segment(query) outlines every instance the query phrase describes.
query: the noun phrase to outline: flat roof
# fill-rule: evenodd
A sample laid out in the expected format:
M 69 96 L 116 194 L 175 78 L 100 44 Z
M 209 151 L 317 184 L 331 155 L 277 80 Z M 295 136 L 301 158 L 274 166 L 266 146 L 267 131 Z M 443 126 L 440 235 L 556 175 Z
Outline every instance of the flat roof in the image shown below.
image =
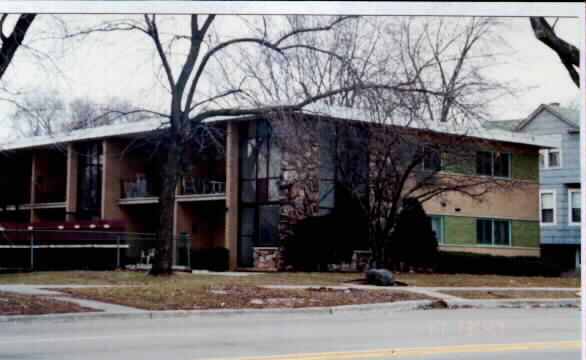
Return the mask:
M 476 137 L 490 140 L 535 146 L 544 148 L 559 147 L 560 139 L 554 136 L 543 136 L 508 131 L 500 129 L 486 129 L 480 122 L 474 126 L 465 127 L 457 124 L 432 122 L 420 122 L 390 121 L 382 120 L 378 123 L 366 112 L 359 109 L 319 105 L 311 105 L 304 108 L 301 112 L 308 115 L 323 116 L 345 120 L 350 120 L 401 126 L 449 134 Z M 144 134 L 163 129 L 168 126 L 162 119 L 151 119 L 140 121 L 116 124 L 84 129 L 74 130 L 69 132 L 51 135 L 37 136 L 18 139 L 0 145 L 0 151 L 7 151 L 43 147 L 59 144 L 88 140 L 92 140 L 112 137 Z M 232 116 L 216 117 L 207 121 L 211 123 L 251 119 L 255 116 Z

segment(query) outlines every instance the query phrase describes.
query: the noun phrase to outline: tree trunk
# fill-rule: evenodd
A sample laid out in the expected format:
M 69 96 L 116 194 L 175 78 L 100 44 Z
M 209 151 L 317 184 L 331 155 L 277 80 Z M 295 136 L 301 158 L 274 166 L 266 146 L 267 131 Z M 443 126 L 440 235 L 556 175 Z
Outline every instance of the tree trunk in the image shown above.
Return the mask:
M 155 255 L 150 273 L 152 275 L 167 275 L 172 274 L 174 238 L 173 230 L 175 197 L 176 188 L 178 180 L 179 167 L 181 156 L 181 151 L 176 144 L 171 144 L 169 150 L 166 161 L 163 168 L 163 173 L 162 186 L 159 198 L 159 228 L 157 232 L 157 243 Z

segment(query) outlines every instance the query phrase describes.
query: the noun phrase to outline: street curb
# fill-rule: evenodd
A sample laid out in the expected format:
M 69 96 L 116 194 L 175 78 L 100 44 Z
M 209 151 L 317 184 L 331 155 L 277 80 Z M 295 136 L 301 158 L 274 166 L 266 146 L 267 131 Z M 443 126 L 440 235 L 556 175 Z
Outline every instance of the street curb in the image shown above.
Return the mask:
M 119 312 L 69 313 L 65 314 L 29 315 L 0 316 L 0 323 L 35 323 L 41 321 L 60 321 L 64 322 L 82 320 L 121 320 L 138 319 L 147 320 L 181 318 L 222 318 L 242 316 L 291 315 L 328 315 L 374 311 L 387 312 L 398 312 L 429 309 L 437 300 L 414 300 L 392 303 L 387 303 L 356 305 L 346 305 L 326 307 L 286 308 L 252 309 L 223 309 L 201 310 L 178 310 Z M 449 307 L 468 306 L 477 309 L 514 308 L 580 308 L 580 299 L 510 299 L 502 300 L 449 300 L 445 302 Z
M 26 315 L 0 316 L 0 323 L 23 322 L 54 321 L 68 321 L 85 320 L 108 319 L 158 319 L 190 317 L 212 317 L 222 318 L 238 316 L 287 315 L 309 314 L 314 315 L 329 315 L 345 313 L 374 311 L 391 312 L 395 312 L 415 310 L 425 306 L 429 306 L 434 300 L 413 300 L 393 303 L 386 303 L 355 305 L 347 305 L 324 307 L 288 308 L 246 309 L 223 309 L 201 310 L 172 310 L 152 311 L 116 312 L 69 313 L 63 314 Z

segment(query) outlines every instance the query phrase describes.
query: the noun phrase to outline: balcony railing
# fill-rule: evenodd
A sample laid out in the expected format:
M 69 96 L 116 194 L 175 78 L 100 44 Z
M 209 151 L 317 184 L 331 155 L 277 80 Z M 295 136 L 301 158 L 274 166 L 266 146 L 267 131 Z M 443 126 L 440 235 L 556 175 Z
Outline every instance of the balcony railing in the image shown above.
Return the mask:
M 208 178 L 202 178 L 191 176 L 185 176 L 181 178 L 180 195 L 201 195 L 224 194 L 225 192 L 225 181 L 206 179 Z
M 138 174 L 133 178 L 129 178 L 121 180 L 121 198 L 139 198 L 154 197 L 158 195 L 158 189 L 153 179 L 149 178 L 142 174 Z

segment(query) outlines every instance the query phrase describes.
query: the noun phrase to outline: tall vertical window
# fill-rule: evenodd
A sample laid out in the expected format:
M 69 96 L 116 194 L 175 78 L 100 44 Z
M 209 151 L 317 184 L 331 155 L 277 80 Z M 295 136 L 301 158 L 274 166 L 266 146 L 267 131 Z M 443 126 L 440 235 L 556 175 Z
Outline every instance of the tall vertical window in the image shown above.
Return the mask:
M 511 177 L 511 153 L 506 152 L 478 151 L 476 158 L 476 171 L 477 175 L 493 176 L 498 177 L 504 177 L 506 178 Z
M 511 246 L 511 241 L 510 235 L 511 231 L 511 224 L 510 220 L 490 219 L 477 219 L 477 243 L 482 245 L 503 246 Z
M 79 145 L 77 148 L 78 152 L 78 195 L 77 218 L 85 220 L 91 220 L 98 219 L 101 214 L 102 173 L 103 160 L 102 147 L 102 142 L 93 142 Z
M 581 191 L 578 189 L 568 189 L 568 205 L 569 225 L 580 225 L 581 217 Z
M 551 225 L 556 223 L 556 207 L 555 205 L 556 201 L 555 196 L 555 192 L 547 190 L 548 191 L 540 191 L 540 219 L 541 223 L 547 225 Z
M 272 133 L 270 123 L 265 120 L 251 120 L 241 125 L 240 136 L 240 226 L 239 260 L 240 266 L 253 266 L 252 247 L 267 246 L 280 246 L 278 226 L 280 216 L 279 195 L 279 183 L 281 172 L 281 152 L 276 138 Z

